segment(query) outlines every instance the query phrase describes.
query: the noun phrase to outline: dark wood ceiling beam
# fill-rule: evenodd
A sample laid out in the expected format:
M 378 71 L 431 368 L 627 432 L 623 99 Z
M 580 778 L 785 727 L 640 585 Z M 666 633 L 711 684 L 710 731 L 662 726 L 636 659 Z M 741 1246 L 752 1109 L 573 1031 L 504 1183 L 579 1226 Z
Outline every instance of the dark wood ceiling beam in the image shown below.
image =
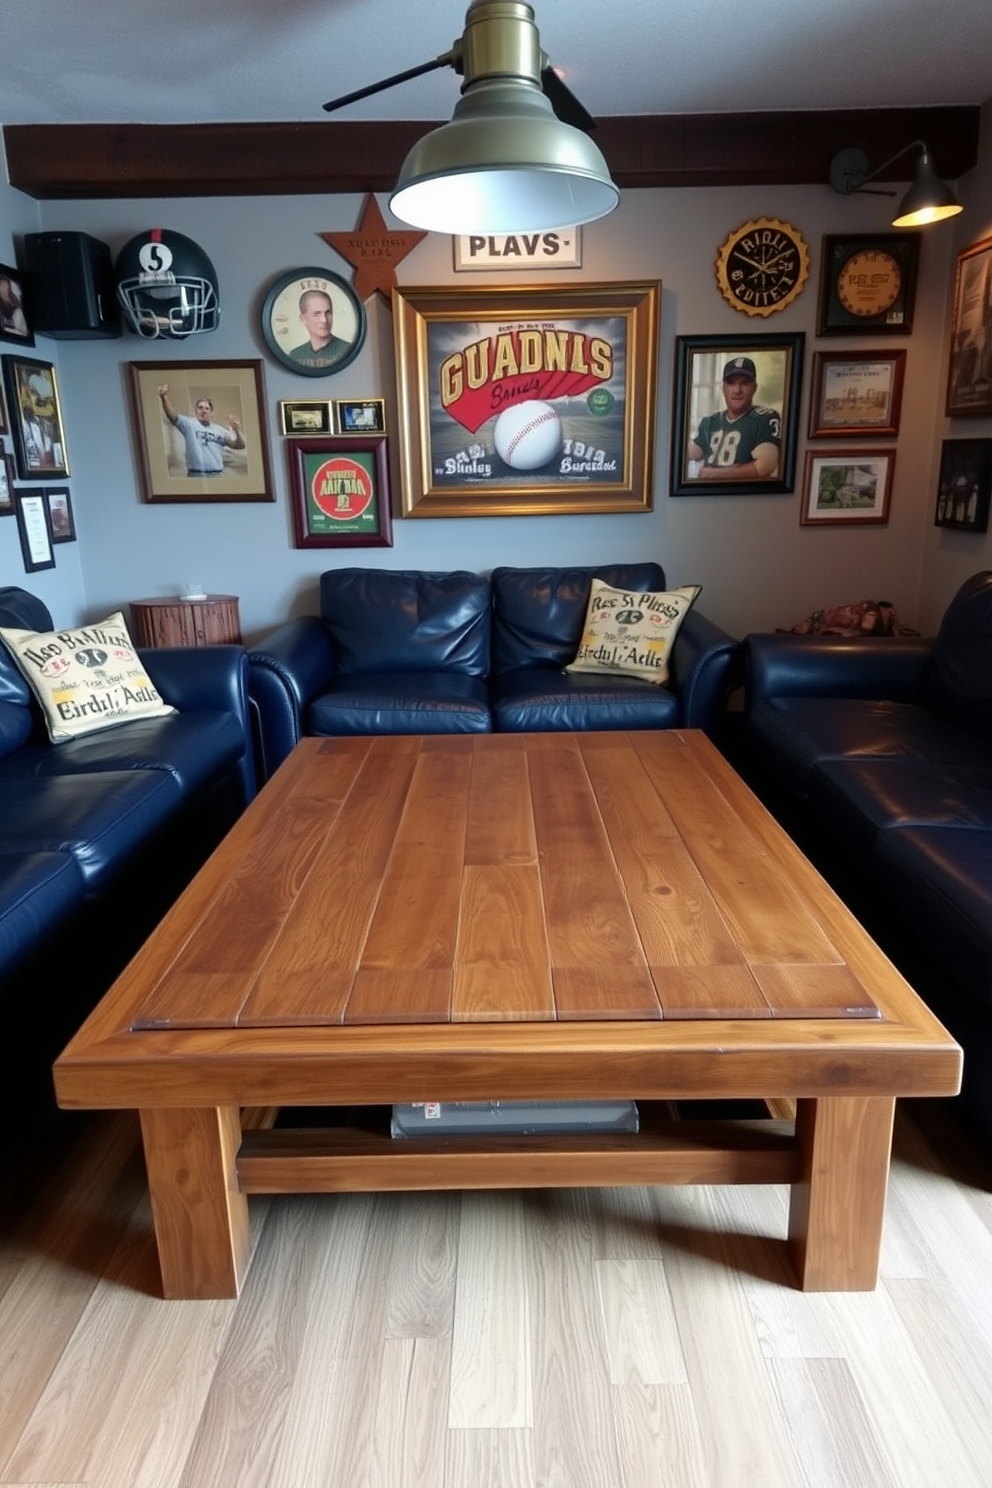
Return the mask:
M 37 199 L 313 194 L 391 190 L 407 150 L 435 124 L 426 121 L 228 123 L 177 125 L 72 124 L 8 125 L 3 131 L 10 184 Z M 860 147 L 875 166 L 918 138 L 928 142 L 938 174 L 955 180 L 975 165 L 978 155 L 980 108 L 963 106 L 939 108 L 608 117 L 599 121 L 595 137 L 621 188 L 827 183 L 830 158 L 839 148 Z M 915 162 L 911 154 L 891 169 L 891 179 L 910 179 Z

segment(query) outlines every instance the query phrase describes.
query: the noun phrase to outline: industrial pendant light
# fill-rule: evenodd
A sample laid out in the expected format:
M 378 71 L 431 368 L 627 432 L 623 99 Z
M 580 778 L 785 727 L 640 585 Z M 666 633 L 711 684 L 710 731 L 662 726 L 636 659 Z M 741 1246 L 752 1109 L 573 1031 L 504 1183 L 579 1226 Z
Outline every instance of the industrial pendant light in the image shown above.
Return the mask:
M 541 49 L 532 6 L 517 0 L 474 0 L 467 11 L 465 31 L 446 59 L 466 78 L 451 121 L 418 140 L 406 158 L 389 203 L 397 218 L 419 228 L 457 235 L 546 231 L 596 220 L 614 209 L 620 197 L 602 154 L 586 133 L 558 118 L 542 86 L 542 73 L 549 65 Z

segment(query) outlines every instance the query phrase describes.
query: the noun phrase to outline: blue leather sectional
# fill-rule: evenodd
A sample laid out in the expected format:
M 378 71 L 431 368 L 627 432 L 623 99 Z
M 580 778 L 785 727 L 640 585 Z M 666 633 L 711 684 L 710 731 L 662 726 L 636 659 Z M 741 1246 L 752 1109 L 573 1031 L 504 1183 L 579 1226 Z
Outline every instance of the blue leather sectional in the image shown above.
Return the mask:
M 49 1064 L 185 883 L 255 793 L 245 651 L 233 646 L 140 652 L 149 676 L 165 701 L 179 710 L 165 717 L 140 719 L 66 742 L 49 743 L 41 710 L 6 647 L 0 642 L 0 1003 L 5 1051 L 5 1090 L 15 1087 L 40 1112 L 51 1104 Z M 41 631 L 54 628 L 47 606 L 22 588 L 0 588 L 0 626 Z
M 745 772 L 872 930 L 892 958 L 965 1049 L 962 1105 L 987 1139 L 992 1140 L 992 571 L 972 576 L 953 597 L 935 638 L 845 639 L 778 634 L 751 634 L 743 643 L 745 686 Z
M 466 571 L 438 572 L 345 568 L 325 572 L 320 579 L 320 614 L 300 617 L 283 625 L 249 653 L 251 698 L 256 711 L 262 769 L 268 777 L 304 735 L 552 731 L 601 729 L 702 728 L 715 737 L 720 728 L 734 675 L 737 643 L 693 606 L 683 621 L 672 650 L 670 680 L 665 686 L 626 676 L 565 673 L 582 636 L 592 577 L 633 591 L 665 590 L 665 575 L 659 564 L 649 562 L 596 567 L 528 568 L 497 567 L 489 577 Z

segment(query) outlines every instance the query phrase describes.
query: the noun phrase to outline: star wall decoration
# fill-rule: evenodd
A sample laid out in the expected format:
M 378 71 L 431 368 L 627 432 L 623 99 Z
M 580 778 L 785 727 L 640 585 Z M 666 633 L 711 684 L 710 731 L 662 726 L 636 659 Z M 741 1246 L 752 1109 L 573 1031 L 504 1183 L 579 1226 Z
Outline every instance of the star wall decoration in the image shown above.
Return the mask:
M 395 232 L 387 228 L 374 194 L 368 194 L 359 227 L 351 232 L 321 232 L 320 237 L 355 268 L 354 290 L 360 300 L 367 300 L 377 289 L 388 301 L 391 291 L 397 284 L 395 266 L 405 258 L 427 234 L 423 231 L 407 230 Z

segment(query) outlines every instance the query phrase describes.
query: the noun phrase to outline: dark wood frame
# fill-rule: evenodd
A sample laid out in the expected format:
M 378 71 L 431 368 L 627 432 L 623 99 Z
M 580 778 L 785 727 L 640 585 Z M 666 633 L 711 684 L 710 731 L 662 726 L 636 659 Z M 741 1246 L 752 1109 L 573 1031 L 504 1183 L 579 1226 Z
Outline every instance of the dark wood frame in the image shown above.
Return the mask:
M 810 438 L 886 437 L 898 435 L 899 430 L 906 358 L 906 350 L 889 351 L 814 352 L 813 385 L 810 407 L 808 433 Z M 831 368 L 867 368 L 886 364 L 891 366 L 891 378 L 884 418 L 873 422 L 862 417 L 858 422 L 829 422 L 826 411 L 827 385 Z
M 42 360 L 6 354 L 3 359 L 3 367 L 8 409 L 19 477 L 23 481 L 48 481 L 69 477 L 69 467 L 59 398 L 57 373 L 53 364 Z M 29 464 L 29 453 L 32 441 L 28 439 L 21 396 L 22 389 L 32 375 L 42 375 L 50 381 L 52 391 L 53 415 L 46 417 L 53 446 L 61 450 L 61 463 L 45 465 L 39 463 Z
M 35 338 L 31 326 L 30 303 L 28 297 L 27 276 L 15 267 L 0 262 L 0 277 L 6 278 L 15 285 L 19 296 L 21 310 L 24 315 L 27 326 L 26 333 L 20 333 L 4 327 L 0 324 L 0 341 L 22 348 L 35 346 Z
M 0 497 L 0 516 L 14 516 L 16 508 L 15 503 L 15 492 L 16 468 L 13 457 L 6 449 L 1 449 L 0 454 L 6 492 L 5 496 Z
M 292 441 L 287 447 L 288 452 L 295 547 L 300 548 L 392 547 L 392 532 L 387 441 L 385 435 L 352 436 Z M 373 483 L 368 505 L 360 514 L 339 519 L 321 511 L 312 486 L 327 461 L 357 466 Z M 370 508 L 374 521 L 364 520 Z
M 77 537 L 75 521 L 70 492 L 68 486 L 49 487 L 45 486 L 42 490 L 48 504 L 52 539 L 53 544 L 67 543 L 76 541 Z M 54 518 L 53 501 L 54 497 L 64 497 L 66 510 L 68 518 L 68 526 L 65 532 L 57 532 Z
M 43 489 L 15 492 L 15 502 L 20 542 L 25 572 L 32 573 L 56 567 L 49 506 Z M 38 560 L 32 552 L 28 507 L 42 519 L 47 540 L 47 557 Z
M 321 267 L 305 267 L 291 270 L 275 279 L 267 290 L 261 311 L 261 331 L 267 349 L 274 358 L 295 374 L 309 378 L 324 377 L 337 373 L 352 363 L 362 349 L 367 331 L 366 312 L 352 285 L 339 275 Z M 307 290 L 322 291 L 330 297 L 335 313 L 335 334 L 349 343 L 347 350 L 327 365 L 309 367 L 294 360 L 288 353 L 300 340 L 302 333 L 296 316 L 295 301 Z M 340 326 L 342 306 L 346 311 L 346 317 L 354 317 L 354 334 L 344 334 Z
M 992 235 L 963 249 L 957 257 L 952 309 L 952 319 L 945 412 L 948 417 L 992 415 Z
M 947 439 L 942 442 L 935 519 L 935 526 L 970 533 L 985 533 L 988 529 L 990 498 L 992 491 L 992 438 Z M 973 489 L 968 501 L 973 497 L 975 502 L 974 516 L 970 517 L 959 518 L 956 514 L 959 508 L 954 487 L 962 482 Z
M 818 335 L 909 335 L 912 330 L 921 239 L 921 233 L 901 231 L 892 233 L 827 235 L 823 238 L 818 323 Z M 899 294 L 887 311 L 873 316 L 855 316 L 841 304 L 837 292 L 837 278 L 844 265 L 855 253 L 872 250 L 884 251 L 896 260 L 901 270 L 902 278 Z
M 676 337 L 670 496 L 677 497 L 692 495 L 708 496 L 747 495 L 791 492 L 794 488 L 805 333 L 758 333 Z M 783 406 L 780 411 L 782 432 L 778 475 L 769 479 L 711 481 L 690 475 L 687 449 L 699 417 L 717 410 L 715 400 L 723 379 L 707 379 L 706 385 L 713 389 L 714 408 L 693 409 L 693 374 L 695 357 L 712 357 L 714 369 L 738 355 L 746 355 L 756 362 L 758 374 L 758 403 L 762 403 L 762 370 L 759 359 L 770 354 L 783 359 L 782 374 Z
M 805 526 L 882 525 L 888 522 L 891 500 L 896 449 L 891 447 L 887 449 L 807 450 L 806 455 L 800 523 Z M 877 461 L 885 461 L 884 486 L 880 507 L 877 499 L 870 510 L 846 507 L 821 511 L 812 510 L 814 472 L 818 461 L 828 462 L 832 465 L 858 466 Z
M 394 290 L 393 297 L 402 506 L 403 517 L 563 515 L 644 512 L 653 508 L 653 470 L 661 284 L 655 281 L 634 283 Z M 493 432 L 499 415 L 526 400 L 555 404 L 562 426 L 561 456 L 538 470 L 513 469 L 496 454 Z M 568 363 L 551 369 L 546 347 L 564 337 Z M 518 339 L 527 331 L 537 338 L 524 356 Z M 467 369 L 476 364 L 489 375 L 474 378 Z
M 263 370 L 261 360 L 217 360 L 132 363 L 128 363 L 133 427 L 143 499 L 148 503 L 196 503 L 273 502 L 275 498 L 270 465 Z M 177 411 L 186 411 L 201 391 L 213 394 L 223 387 L 236 389 L 245 434 L 247 467 L 245 473 L 235 472 L 216 477 L 192 476 L 176 472 L 169 463 L 165 423 L 156 389 L 164 382 L 170 385 L 170 398 Z M 182 381 L 185 385 L 185 395 L 171 392 Z M 224 410 L 217 410 L 218 423 L 224 418 Z

